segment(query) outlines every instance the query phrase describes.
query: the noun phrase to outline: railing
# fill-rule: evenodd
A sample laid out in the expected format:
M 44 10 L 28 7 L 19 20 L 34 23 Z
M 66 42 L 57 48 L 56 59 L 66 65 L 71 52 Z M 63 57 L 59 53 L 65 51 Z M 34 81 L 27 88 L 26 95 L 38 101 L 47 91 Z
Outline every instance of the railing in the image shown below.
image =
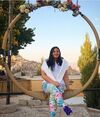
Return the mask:
M 88 92 L 93 91 L 93 92 L 98 91 L 100 91 L 100 88 L 89 88 L 82 91 L 84 92 Z M 21 92 L 10 92 L 9 95 L 23 95 L 25 93 Z M 2 93 L 4 92 L 0 93 L 0 96 L 5 96 L 9 94 L 6 92 Z

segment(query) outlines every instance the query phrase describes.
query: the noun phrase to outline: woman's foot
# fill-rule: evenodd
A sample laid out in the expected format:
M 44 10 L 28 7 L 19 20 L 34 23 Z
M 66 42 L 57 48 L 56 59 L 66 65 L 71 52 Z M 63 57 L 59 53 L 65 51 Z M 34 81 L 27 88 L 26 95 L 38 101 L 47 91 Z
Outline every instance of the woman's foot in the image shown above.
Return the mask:
M 72 113 L 72 109 L 67 106 L 64 106 L 63 109 L 66 114 L 69 115 Z

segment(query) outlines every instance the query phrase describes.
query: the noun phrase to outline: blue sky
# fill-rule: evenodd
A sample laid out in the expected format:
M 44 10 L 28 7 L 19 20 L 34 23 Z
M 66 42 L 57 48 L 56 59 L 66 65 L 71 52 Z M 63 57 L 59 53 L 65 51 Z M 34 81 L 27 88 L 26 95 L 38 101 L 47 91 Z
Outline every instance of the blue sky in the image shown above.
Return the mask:
M 44 58 L 48 58 L 50 49 L 54 46 L 58 46 L 61 50 L 62 56 L 66 59 L 67 59 L 70 64 L 76 65 L 78 58 L 80 54 L 80 48 L 84 41 L 85 34 L 88 32 L 90 37 L 91 42 L 93 46 L 93 48 L 96 44 L 96 42 L 93 33 L 90 28 L 88 24 L 86 22 L 81 16 L 73 17 L 72 15 L 72 11 L 62 12 L 57 9 L 55 9 L 52 7 L 43 7 L 45 8 L 40 8 L 33 12 L 29 14 L 32 17 L 28 20 L 30 21 L 27 21 L 26 26 L 32 28 L 36 27 L 35 34 L 37 35 L 34 37 L 32 37 L 36 40 L 32 44 L 27 46 L 24 50 L 20 50 L 19 54 L 23 56 L 25 58 L 29 60 L 31 60 L 40 61 L 42 57 Z M 100 36 L 100 0 L 79 0 L 80 7 L 81 5 L 80 11 L 88 17 L 92 22 L 95 26 Z M 35 3 L 35 0 L 30 0 L 31 3 Z M 74 4 L 76 1 L 77 0 L 73 0 Z

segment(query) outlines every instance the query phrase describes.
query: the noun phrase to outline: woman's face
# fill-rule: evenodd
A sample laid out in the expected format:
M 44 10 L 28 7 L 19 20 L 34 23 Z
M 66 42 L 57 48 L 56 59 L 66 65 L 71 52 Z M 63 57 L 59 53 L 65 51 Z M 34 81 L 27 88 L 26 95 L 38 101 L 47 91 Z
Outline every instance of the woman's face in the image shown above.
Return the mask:
M 60 52 L 59 49 L 55 48 L 53 51 L 53 55 L 54 59 L 56 59 L 60 56 Z

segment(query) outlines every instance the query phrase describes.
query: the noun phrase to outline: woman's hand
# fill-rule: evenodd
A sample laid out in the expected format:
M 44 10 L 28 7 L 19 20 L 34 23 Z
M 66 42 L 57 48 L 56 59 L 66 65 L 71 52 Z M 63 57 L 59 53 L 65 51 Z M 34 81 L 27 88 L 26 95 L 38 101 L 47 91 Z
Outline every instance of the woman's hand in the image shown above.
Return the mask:
M 51 79 L 51 78 L 47 76 L 45 72 L 42 70 L 41 69 L 41 74 L 44 80 L 48 82 L 48 83 L 52 83 L 53 84 L 57 87 L 61 86 L 60 85 L 60 83 Z
M 54 81 L 53 84 L 57 87 L 61 86 L 60 85 L 60 83 L 56 81 Z

